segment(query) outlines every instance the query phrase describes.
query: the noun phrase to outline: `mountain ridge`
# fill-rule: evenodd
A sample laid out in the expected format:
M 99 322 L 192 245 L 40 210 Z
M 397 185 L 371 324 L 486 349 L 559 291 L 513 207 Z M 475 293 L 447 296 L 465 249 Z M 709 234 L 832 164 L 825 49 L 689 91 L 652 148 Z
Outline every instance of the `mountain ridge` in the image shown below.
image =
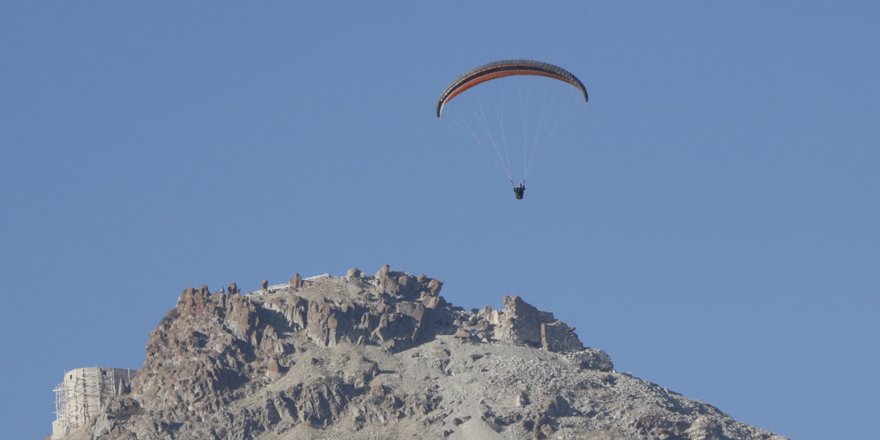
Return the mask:
M 260 290 L 242 295 L 235 283 L 212 293 L 207 286 L 186 289 L 149 337 L 144 365 L 130 382 L 108 397 L 100 412 L 77 426 L 68 425 L 68 432 L 54 432 L 52 439 L 207 439 L 371 438 L 528 439 L 665 439 L 669 440 L 746 439 L 781 440 L 785 438 L 736 421 L 716 408 L 614 369 L 610 356 L 600 349 L 585 347 L 572 327 L 515 296 L 504 296 L 502 309 L 464 309 L 450 304 L 440 294 L 444 283 L 428 276 L 393 271 L 387 264 L 372 276 L 352 268 L 342 277 L 326 275 L 304 279 L 296 273 L 287 284 L 270 286 L 265 280 Z

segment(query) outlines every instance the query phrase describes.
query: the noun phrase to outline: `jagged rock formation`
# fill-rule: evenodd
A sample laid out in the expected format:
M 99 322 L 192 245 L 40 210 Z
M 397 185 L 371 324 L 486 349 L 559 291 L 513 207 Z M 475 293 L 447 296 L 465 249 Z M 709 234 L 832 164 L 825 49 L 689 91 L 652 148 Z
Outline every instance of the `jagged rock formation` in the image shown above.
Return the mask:
M 266 281 L 257 292 L 242 296 L 233 282 L 227 290 L 211 293 L 207 286 L 185 289 L 177 303 L 150 335 L 145 363 L 132 382 L 131 393 L 115 397 L 103 412 L 64 438 L 69 439 L 383 439 L 387 438 L 512 439 L 564 438 L 609 439 L 782 439 L 772 434 L 735 421 L 718 410 L 632 376 L 614 372 L 610 357 L 604 351 L 584 347 L 571 327 L 515 296 L 504 297 L 504 308 L 467 311 L 451 305 L 440 296 L 442 281 L 395 271 L 386 265 L 371 277 L 354 268 L 343 277 L 322 276 L 304 279 L 297 274 L 287 283 L 271 287 Z

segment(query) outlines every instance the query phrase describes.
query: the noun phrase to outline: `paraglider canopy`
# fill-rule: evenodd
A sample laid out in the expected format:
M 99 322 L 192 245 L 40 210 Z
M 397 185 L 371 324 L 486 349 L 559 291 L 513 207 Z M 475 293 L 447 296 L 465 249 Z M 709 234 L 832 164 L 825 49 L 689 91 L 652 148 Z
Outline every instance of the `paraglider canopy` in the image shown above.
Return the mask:
M 528 75 L 543 76 L 566 82 L 577 88 L 583 93 L 585 103 L 589 100 L 586 88 L 578 78 L 563 68 L 544 62 L 529 60 L 503 60 L 486 64 L 473 69 L 464 74 L 454 81 L 441 95 L 437 103 L 436 114 L 439 119 L 445 105 L 457 95 L 481 83 L 499 78 L 520 75 Z

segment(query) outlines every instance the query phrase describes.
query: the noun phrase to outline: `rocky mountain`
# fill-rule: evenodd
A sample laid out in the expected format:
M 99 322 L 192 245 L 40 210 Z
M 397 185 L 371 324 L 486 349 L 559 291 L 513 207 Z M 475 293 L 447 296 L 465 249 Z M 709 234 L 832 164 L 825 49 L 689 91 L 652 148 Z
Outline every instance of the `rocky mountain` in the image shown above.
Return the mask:
M 321 276 L 303 280 L 298 274 L 285 285 L 270 286 L 264 281 L 261 290 L 243 296 L 235 284 L 215 293 L 206 286 L 186 289 L 149 337 L 144 365 L 131 380 L 130 388 L 112 397 L 99 414 L 62 437 L 67 440 L 102 439 L 361 439 L 421 438 L 454 439 L 752 439 L 783 440 L 780 436 L 737 422 L 717 409 L 631 375 L 615 372 L 611 359 L 603 350 L 584 347 L 573 328 L 515 296 L 504 297 L 504 309 L 464 310 L 443 300 L 440 280 L 393 271 L 387 265 L 371 276 L 352 268 L 344 277 Z

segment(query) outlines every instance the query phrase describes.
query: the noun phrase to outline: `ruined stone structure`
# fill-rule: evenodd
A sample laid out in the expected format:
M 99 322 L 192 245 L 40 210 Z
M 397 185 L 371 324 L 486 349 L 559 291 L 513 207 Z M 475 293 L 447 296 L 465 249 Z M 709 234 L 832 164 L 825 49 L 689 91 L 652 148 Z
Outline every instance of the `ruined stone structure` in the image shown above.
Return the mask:
M 505 296 L 503 299 L 504 309 L 499 311 L 493 310 L 487 306 L 479 315 L 488 321 L 493 328 L 493 339 L 498 341 L 531 346 L 554 352 L 573 352 L 583 350 L 584 346 L 577 337 L 574 328 L 555 318 L 551 312 L 540 311 L 517 296 Z
M 56 397 L 56 419 L 52 425 L 52 439 L 61 439 L 78 427 L 83 425 L 102 412 L 112 397 L 127 394 L 130 390 L 129 385 L 137 370 L 110 368 L 89 367 L 71 370 L 65 373 L 62 381 L 54 390 Z

